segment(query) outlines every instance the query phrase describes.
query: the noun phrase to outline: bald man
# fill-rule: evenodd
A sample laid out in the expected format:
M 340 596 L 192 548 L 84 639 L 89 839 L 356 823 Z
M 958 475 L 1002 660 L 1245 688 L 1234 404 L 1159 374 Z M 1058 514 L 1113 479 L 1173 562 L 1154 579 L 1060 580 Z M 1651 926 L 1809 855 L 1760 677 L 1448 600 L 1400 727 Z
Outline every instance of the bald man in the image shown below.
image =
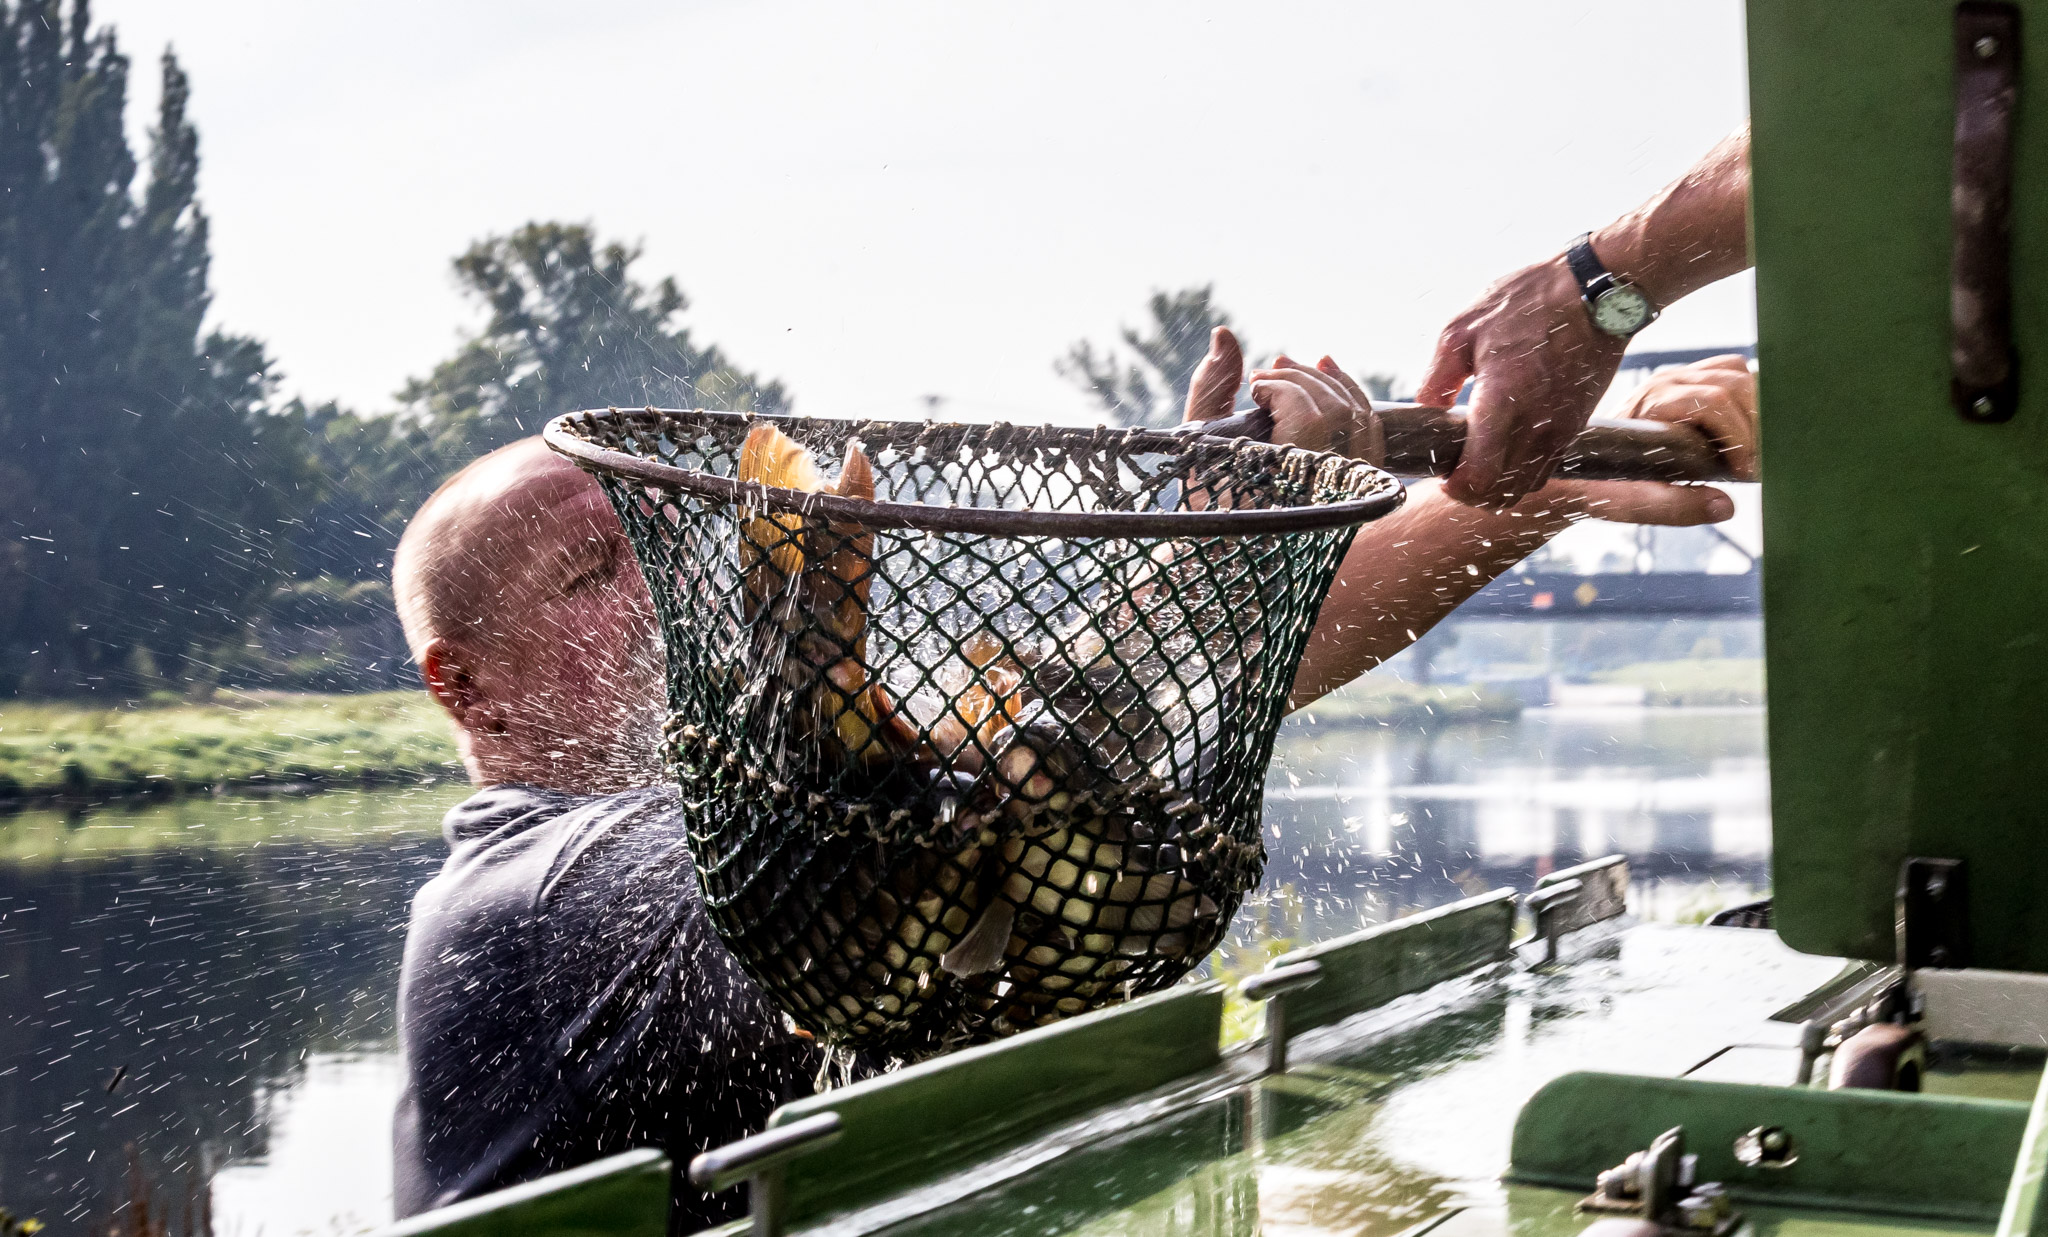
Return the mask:
M 700 902 L 681 815 L 654 762 L 663 667 L 649 597 L 617 521 L 594 481 L 529 439 L 479 460 L 440 488 L 411 522 L 394 562 L 394 589 L 406 635 L 429 690 L 454 721 L 468 774 L 481 790 L 447 816 L 448 864 L 415 898 L 400 991 L 400 1030 L 410 1071 L 396 1126 L 396 1203 L 403 1216 L 638 1146 L 661 1146 L 675 1162 L 758 1129 L 778 1102 L 808 1090 L 823 1054 L 790 1030 L 711 932 Z M 1425 482 L 1401 512 L 1360 531 L 1296 675 L 1294 704 L 1308 703 L 1407 646 L 1464 598 L 1578 518 L 1684 524 L 1726 519 L 1730 500 L 1712 487 L 1559 480 L 1501 511 L 1464 507 Z M 1279 441 L 1370 452 L 1375 430 L 1363 391 L 1327 358 L 1312 368 L 1284 358 L 1251 375 L 1253 398 L 1274 410 Z M 1661 376 L 1638 393 L 1630 413 L 1694 426 L 1720 443 L 1738 469 L 1754 470 L 1755 396 L 1748 369 L 1735 357 Z M 1236 339 L 1220 328 L 1193 385 L 1187 414 L 1196 421 L 1228 414 L 1245 374 Z M 674 1224 L 684 1230 L 723 1219 L 738 1202 L 733 1193 L 711 1199 L 679 1185 Z
M 479 791 L 445 818 L 449 860 L 413 903 L 399 997 L 400 1032 L 409 1074 L 394 1126 L 395 1205 L 402 1217 L 636 1147 L 660 1146 L 681 1166 L 696 1152 L 758 1131 L 777 1103 L 809 1092 L 823 1054 L 791 1030 L 717 939 L 703 913 L 680 814 L 655 762 L 662 665 L 648 594 L 617 521 L 594 481 L 531 439 L 476 461 L 432 496 L 411 522 L 394 561 L 394 590 L 407 639 L 430 692 L 454 721 L 464 763 Z M 711 1198 L 678 1181 L 674 1224 L 684 1232 L 728 1218 L 744 1204 L 737 1191 Z

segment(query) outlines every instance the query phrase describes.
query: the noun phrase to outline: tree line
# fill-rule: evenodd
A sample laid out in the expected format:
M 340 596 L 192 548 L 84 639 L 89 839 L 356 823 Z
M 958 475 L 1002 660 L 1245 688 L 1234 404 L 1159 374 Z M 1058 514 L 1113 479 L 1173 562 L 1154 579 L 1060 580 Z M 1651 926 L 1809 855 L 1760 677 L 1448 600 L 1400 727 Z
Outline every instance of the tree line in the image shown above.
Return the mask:
M 133 697 L 152 691 L 202 692 L 218 684 L 350 687 L 408 682 L 389 616 L 388 563 L 407 518 L 442 479 L 480 454 L 532 433 L 560 410 L 617 404 L 789 411 L 785 385 L 749 371 L 683 323 L 690 302 L 672 277 L 646 282 L 635 271 L 639 247 L 601 238 L 585 223 L 539 222 L 478 241 L 452 263 L 460 287 L 486 311 L 483 326 L 429 373 L 406 383 L 390 409 L 367 413 L 284 395 L 283 374 L 260 338 L 210 324 L 210 224 L 199 197 L 199 136 L 188 114 L 192 85 L 169 50 L 161 56 L 162 96 L 143 151 L 132 149 L 124 125 L 130 64 L 110 27 L 94 27 L 88 0 L 0 0 L 0 695 Z M 1228 321 L 1206 287 L 1155 295 L 1147 330 L 1122 333 L 1135 359 L 1080 343 L 1057 366 L 1122 423 L 1173 421 L 1211 327 Z M 304 636 L 353 627 L 385 632 L 365 653 Z

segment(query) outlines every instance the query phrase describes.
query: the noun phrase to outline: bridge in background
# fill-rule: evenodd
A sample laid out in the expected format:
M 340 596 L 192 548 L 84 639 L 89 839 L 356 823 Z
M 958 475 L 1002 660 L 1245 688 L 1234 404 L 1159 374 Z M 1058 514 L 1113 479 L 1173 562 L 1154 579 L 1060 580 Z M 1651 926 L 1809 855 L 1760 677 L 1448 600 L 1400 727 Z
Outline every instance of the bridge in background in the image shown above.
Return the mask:
M 1446 622 L 1485 620 L 1586 620 L 1644 618 L 1753 618 L 1761 615 L 1760 575 L 1753 569 L 1744 573 L 1663 572 L 1602 573 L 1512 572 L 1497 579 L 1447 616 Z

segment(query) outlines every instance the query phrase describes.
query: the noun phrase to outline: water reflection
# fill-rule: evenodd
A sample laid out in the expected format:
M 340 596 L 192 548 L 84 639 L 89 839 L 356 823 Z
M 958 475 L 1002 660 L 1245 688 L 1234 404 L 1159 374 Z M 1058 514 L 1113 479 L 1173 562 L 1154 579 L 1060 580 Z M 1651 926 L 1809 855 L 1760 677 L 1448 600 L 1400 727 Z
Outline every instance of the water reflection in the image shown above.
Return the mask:
M 8 1206 L 66 1228 L 105 1225 L 128 1196 L 129 1151 L 155 1190 L 157 1206 L 179 1215 L 218 1167 L 267 1155 L 269 1094 L 301 1084 L 313 1054 L 392 1042 L 392 994 L 410 893 L 436 869 L 444 851 L 434 826 L 452 796 L 444 791 L 335 794 L 297 801 L 190 800 L 136 812 L 103 812 L 79 819 L 30 811 L 4 820 L 6 863 L 0 863 L 0 978 L 7 1011 L 0 1024 L 0 1176 Z M 353 1154 L 323 1168 L 335 1180 L 367 1183 L 366 1168 L 389 1159 L 384 1136 L 359 1122 L 346 1131 Z
M 72 1226 L 106 1222 L 126 1195 L 128 1145 L 171 1204 L 210 1179 L 216 1228 L 222 1235 L 356 1232 L 389 1219 L 388 1122 L 401 1068 L 392 1052 L 392 1007 L 408 899 L 443 859 L 437 821 L 460 787 L 269 801 L 201 799 L 69 820 L 46 812 L 0 818 L 0 1153 L 0 1203 Z M 1543 711 L 1512 721 L 1411 730 L 1290 723 L 1281 733 L 1268 795 L 1268 878 L 1237 923 L 1237 948 L 1323 937 L 1500 884 L 1526 885 L 1550 868 L 1617 849 L 1636 859 L 1636 904 L 1660 918 L 1695 917 L 1760 887 L 1766 879 L 1768 834 L 1762 719 L 1758 711 L 1637 711 Z
M 1762 711 L 1750 709 L 1668 710 L 1636 709 L 1532 710 L 1514 722 L 1446 726 L 1430 730 L 1317 726 L 1296 720 L 1282 730 L 1267 791 L 1268 875 L 1239 939 L 1261 931 L 1317 939 L 1506 884 L 1525 889 L 1550 870 L 1604 854 L 1627 853 L 1638 883 L 1631 897 L 1640 914 L 1667 920 L 1697 919 L 1768 884 L 1769 805 Z

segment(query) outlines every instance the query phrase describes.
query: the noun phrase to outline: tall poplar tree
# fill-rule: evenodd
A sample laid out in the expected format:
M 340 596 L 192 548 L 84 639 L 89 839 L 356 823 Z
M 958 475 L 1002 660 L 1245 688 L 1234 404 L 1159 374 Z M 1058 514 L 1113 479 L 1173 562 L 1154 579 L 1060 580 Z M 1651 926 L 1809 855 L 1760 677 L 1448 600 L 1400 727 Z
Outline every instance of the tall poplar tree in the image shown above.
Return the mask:
M 162 57 L 162 97 L 142 178 L 123 129 L 128 63 L 110 30 L 93 28 L 87 0 L 0 2 L 0 689 L 50 694 L 132 686 L 135 671 L 186 678 L 206 675 L 212 649 L 232 634 L 277 576 L 274 541 L 297 484 L 311 483 L 292 426 L 268 415 L 275 391 L 270 362 L 254 339 L 208 331 L 208 223 L 197 199 L 198 141 L 187 115 L 190 84 L 169 51 Z

